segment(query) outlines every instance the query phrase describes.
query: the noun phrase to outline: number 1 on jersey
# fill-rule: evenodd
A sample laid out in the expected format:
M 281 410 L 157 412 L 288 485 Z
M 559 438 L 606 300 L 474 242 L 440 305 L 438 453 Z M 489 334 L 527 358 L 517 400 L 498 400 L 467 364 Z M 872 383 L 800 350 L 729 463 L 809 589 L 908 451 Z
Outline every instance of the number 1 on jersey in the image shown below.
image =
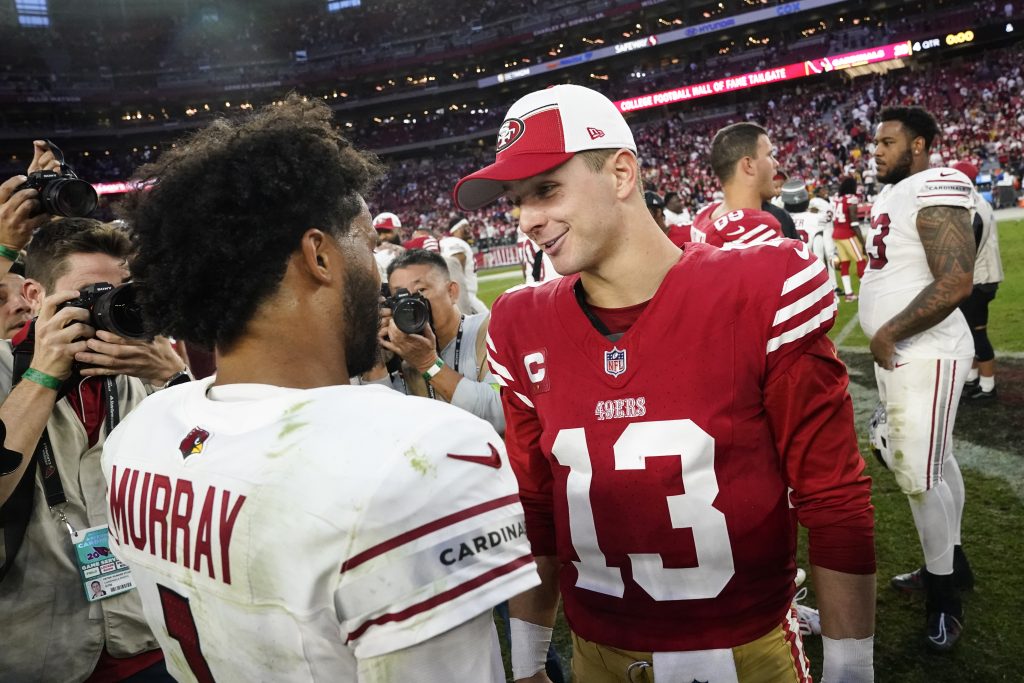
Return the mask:
M 634 580 L 643 590 L 657 601 L 713 598 L 718 595 L 734 574 L 734 563 L 724 514 L 712 506 L 719 490 L 714 468 L 714 440 L 690 419 L 630 423 L 613 446 L 615 470 L 643 470 L 648 457 L 671 456 L 680 458 L 686 493 L 666 497 L 671 528 L 692 530 L 698 566 L 686 568 L 666 568 L 661 555 L 653 553 L 629 553 Z M 567 477 L 567 497 L 572 544 L 580 560 L 574 562 L 578 573 L 576 586 L 621 598 L 625 589 L 620 568 L 608 565 L 606 557 L 600 548 L 590 493 L 593 471 L 584 429 L 579 428 L 559 431 L 551 450 L 558 463 L 571 469 Z
M 178 641 L 187 664 L 199 683 L 214 683 L 214 679 L 200 647 L 198 632 L 188 599 L 167 587 L 157 584 L 161 605 L 164 616 L 165 625 L 170 636 Z

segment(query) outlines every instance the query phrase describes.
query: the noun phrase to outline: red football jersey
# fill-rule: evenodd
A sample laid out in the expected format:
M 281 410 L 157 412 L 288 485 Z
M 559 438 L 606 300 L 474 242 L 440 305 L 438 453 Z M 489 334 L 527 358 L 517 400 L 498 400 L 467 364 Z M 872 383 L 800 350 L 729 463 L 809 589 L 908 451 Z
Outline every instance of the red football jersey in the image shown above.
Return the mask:
M 757 210 L 743 209 L 729 212 L 714 220 L 710 218 L 722 202 L 714 202 L 700 211 L 694 219 L 693 228 L 704 235 L 704 242 L 720 247 L 729 242 L 748 244 L 759 244 L 775 238 L 782 237 L 782 229 L 777 219 L 768 212 Z
M 502 389 L 507 420 L 506 443 L 526 513 L 527 531 L 535 556 L 558 555 L 564 611 L 573 630 L 585 639 L 636 651 L 670 651 L 732 647 L 762 636 L 781 621 L 794 592 L 796 529 L 789 506 L 791 499 L 801 523 L 811 530 L 812 563 L 838 570 L 873 571 L 871 490 L 857 448 L 845 370 L 827 337 L 837 305 L 823 264 L 798 242 L 724 250 L 690 243 L 629 331 L 612 343 L 593 327 L 574 296 L 578 275 L 542 285 L 513 289 L 494 302 L 488 340 L 491 368 Z M 828 558 L 836 530 L 852 527 L 868 541 L 856 547 L 856 568 Z
M 850 206 L 856 207 L 859 201 L 856 195 L 838 195 L 831 198 L 833 209 L 833 239 L 838 240 L 851 238 L 857 236 L 849 219 Z

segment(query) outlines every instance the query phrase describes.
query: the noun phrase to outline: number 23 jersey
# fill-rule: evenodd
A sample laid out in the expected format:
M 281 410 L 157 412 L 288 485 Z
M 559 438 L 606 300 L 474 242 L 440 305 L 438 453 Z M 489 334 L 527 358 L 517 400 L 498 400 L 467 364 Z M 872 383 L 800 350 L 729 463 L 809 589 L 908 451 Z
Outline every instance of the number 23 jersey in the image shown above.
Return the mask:
M 558 556 L 560 588 L 569 625 L 584 638 L 620 648 L 643 651 L 674 651 L 732 647 L 761 637 L 780 622 L 793 594 L 795 526 L 786 489 L 790 486 L 804 526 L 828 526 L 871 510 L 862 462 L 857 451 L 845 372 L 825 334 L 835 317 L 835 298 L 822 264 L 799 241 L 722 250 L 703 244 L 689 244 L 633 326 L 616 342 L 607 341 L 589 322 L 573 293 L 578 276 L 508 292 L 494 304 L 488 344 L 493 373 L 501 384 L 507 419 L 506 444 L 517 477 L 534 555 Z M 825 374 L 798 366 L 801 358 L 817 354 Z M 769 397 L 765 387 L 779 381 L 787 398 Z

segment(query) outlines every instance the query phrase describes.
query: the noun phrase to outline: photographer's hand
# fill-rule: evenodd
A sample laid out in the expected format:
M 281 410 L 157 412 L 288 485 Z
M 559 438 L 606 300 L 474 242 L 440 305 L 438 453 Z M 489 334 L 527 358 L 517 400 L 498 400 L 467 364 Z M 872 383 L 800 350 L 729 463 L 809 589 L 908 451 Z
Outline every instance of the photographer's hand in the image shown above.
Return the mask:
M 81 308 L 69 306 L 57 311 L 57 306 L 78 297 L 80 292 L 65 290 L 46 297 L 43 302 L 39 316 L 35 324 L 35 342 L 33 356 L 30 367 L 62 381 L 70 376 L 73 362 L 77 353 L 86 350 L 88 339 L 94 335 L 95 329 L 88 325 L 89 312 Z
M 0 185 L 0 245 L 16 251 L 25 247 L 38 227 L 50 220 L 51 216 L 47 214 L 31 215 L 39 209 L 38 191 L 34 189 L 15 190 L 26 181 L 26 176 L 19 175 L 9 179 Z M 6 259 L 0 259 L 0 269 L 6 263 L 8 269 L 10 262 Z
M 42 140 L 35 140 L 33 143 L 33 159 L 28 168 L 29 173 L 45 170 L 59 172 L 61 164 L 57 160 L 46 141 Z
M 436 339 L 432 329 L 429 325 L 423 330 L 423 334 L 407 334 L 401 331 L 391 319 L 387 329 L 387 337 L 382 339 L 381 343 L 384 348 L 395 353 L 419 372 L 423 372 L 433 365 L 438 357 L 436 349 Z
M 81 369 L 82 376 L 99 376 L 126 375 L 160 384 L 187 366 L 176 352 L 168 339 L 159 336 L 150 341 L 128 339 L 104 330 L 98 330 L 95 337 L 87 341 L 87 348 L 76 354 L 75 359 L 91 366 Z

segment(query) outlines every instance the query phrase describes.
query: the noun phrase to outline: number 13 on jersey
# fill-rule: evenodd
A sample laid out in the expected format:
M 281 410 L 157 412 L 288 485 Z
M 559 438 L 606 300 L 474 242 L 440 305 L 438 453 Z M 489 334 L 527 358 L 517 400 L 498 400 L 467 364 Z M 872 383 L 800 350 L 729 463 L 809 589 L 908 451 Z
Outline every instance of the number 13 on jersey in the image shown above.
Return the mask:
M 656 601 L 707 599 L 718 595 L 734 575 L 734 563 L 725 515 L 712 505 L 720 492 L 714 468 L 714 439 L 689 419 L 630 423 L 613 445 L 615 471 L 646 469 L 646 459 L 654 457 L 679 457 L 686 494 L 666 495 L 668 520 L 674 529 L 692 529 L 698 566 L 684 568 L 665 568 L 662 555 L 655 553 L 628 553 L 633 579 Z M 590 492 L 594 473 L 584 428 L 561 429 L 553 443 L 552 452 L 559 464 L 569 468 L 566 493 L 572 544 L 580 560 L 576 561 L 578 587 L 621 598 L 625 589 L 621 567 L 609 566 L 600 546 L 600 533 L 596 526 Z

